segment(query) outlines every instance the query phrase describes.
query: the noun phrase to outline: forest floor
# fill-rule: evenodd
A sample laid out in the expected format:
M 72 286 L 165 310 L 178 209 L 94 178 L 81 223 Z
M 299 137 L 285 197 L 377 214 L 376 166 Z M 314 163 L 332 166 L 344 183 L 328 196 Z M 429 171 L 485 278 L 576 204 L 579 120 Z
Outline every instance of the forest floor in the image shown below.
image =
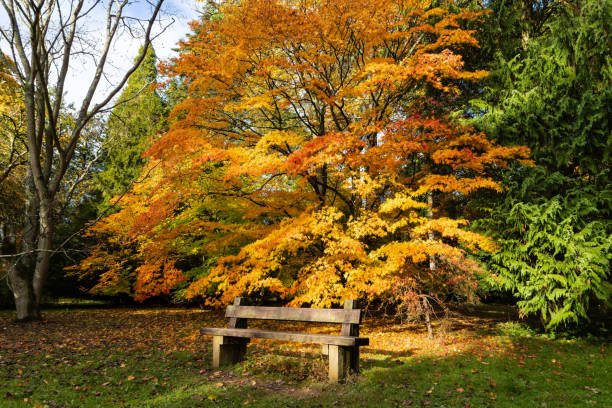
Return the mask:
M 362 349 L 362 374 L 350 377 L 344 384 L 328 385 L 326 359 L 315 346 L 255 340 L 248 346 L 246 361 L 223 370 L 211 368 L 211 338 L 199 335 L 198 330 L 202 326 L 223 327 L 228 324 L 222 313 L 195 309 L 159 308 L 100 308 L 47 310 L 42 322 L 15 324 L 11 311 L 0 311 L 0 407 L 34 406 L 39 407 L 245 407 L 457 407 L 612 407 L 612 361 L 609 343 L 603 340 L 553 340 L 536 334 L 514 321 L 511 308 L 488 306 L 465 311 L 435 322 L 436 339 L 427 341 L 423 326 L 366 316 L 360 333 L 370 338 L 370 346 Z M 268 326 L 298 331 L 305 329 L 302 324 L 264 323 Z M 334 333 L 337 327 L 323 326 L 309 327 L 312 332 Z

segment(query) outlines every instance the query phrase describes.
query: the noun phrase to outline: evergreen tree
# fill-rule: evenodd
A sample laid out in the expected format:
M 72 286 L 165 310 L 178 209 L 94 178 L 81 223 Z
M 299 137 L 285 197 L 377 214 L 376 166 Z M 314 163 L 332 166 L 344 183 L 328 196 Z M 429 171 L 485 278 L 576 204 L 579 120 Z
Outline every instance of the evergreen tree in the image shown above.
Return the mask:
M 610 282 L 612 185 L 610 178 L 612 143 L 610 121 L 612 67 L 611 48 L 612 1 L 587 0 L 579 4 L 556 5 L 554 17 L 539 30 L 540 36 L 523 36 L 514 57 L 508 59 L 501 52 L 497 52 L 496 83 L 491 82 L 485 101 L 475 102 L 471 110 L 484 112 L 475 119 L 477 126 L 486 131 L 490 138 L 507 145 L 528 145 L 531 149 L 535 167 L 518 166 L 506 175 L 508 190 L 486 222 L 478 225 L 502 239 L 501 250 L 488 260 L 495 275 L 491 281 L 495 287 L 511 290 L 519 299 L 518 305 L 523 315 L 538 314 L 547 330 L 555 330 L 582 323 L 590 318 L 601 307 L 610 303 L 612 292 Z
M 139 175 L 144 162 L 142 155 L 146 148 L 151 138 L 164 129 L 168 111 L 164 100 L 152 87 L 157 80 L 156 56 L 152 46 L 147 53 L 145 59 L 139 68 L 130 78 L 118 101 L 118 105 L 114 108 L 108 121 L 107 138 L 106 142 L 108 151 L 102 163 L 103 170 L 97 176 L 97 181 L 101 194 L 99 208 L 99 213 L 109 209 L 111 199 L 115 196 L 124 193 Z

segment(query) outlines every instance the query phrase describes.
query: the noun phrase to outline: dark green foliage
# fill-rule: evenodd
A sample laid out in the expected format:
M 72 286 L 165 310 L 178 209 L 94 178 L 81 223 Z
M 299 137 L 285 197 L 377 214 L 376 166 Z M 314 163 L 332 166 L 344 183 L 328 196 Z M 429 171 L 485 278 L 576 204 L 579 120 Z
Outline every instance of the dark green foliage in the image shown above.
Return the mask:
M 490 263 L 493 271 L 497 273 L 492 279 L 492 283 L 505 289 L 512 290 L 519 299 L 518 305 L 523 315 L 538 314 L 546 328 L 552 329 L 570 322 L 577 323 L 589 317 L 589 312 L 598 302 L 609 303 L 612 287 L 607 280 L 610 264 L 611 241 L 604 222 L 594 221 L 581 228 L 581 217 L 558 195 L 548 202 L 540 204 L 518 202 L 507 212 L 499 212 L 507 217 L 499 226 L 505 229 L 498 232 L 504 237 L 502 250 L 493 255 Z
M 559 9 L 540 37 L 529 39 L 528 48 L 507 61 L 498 53 L 499 63 L 496 75 L 500 85 L 488 90 L 487 101 L 474 104 L 486 114 L 476 119 L 477 126 L 486 131 L 491 138 L 508 145 L 523 144 L 531 148 L 536 167 L 517 167 L 506 175 L 509 191 L 497 205 L 490 218 L 478 223 L 479 227 L 502 239 L 502 249 L 489 260 L 490 267 L 497 275 L 496 283 L 499 287 L 511 290 L 520 300 L 518 304 L 523 315 L 538 314 L 548 330 L 554 330 L 588 320 L 596 308 L 610 303 L 612 292 L 610 283 L 612 192 L 610 154 L 612 150 L 610 119 L 612 103 L 612 67 L 611 48 L 612 1 L 584 1 L 580 7 Z
M 156 91 L 151 88 L 157 81 L 156 56 L 154 50 L 150 47 L 141 65 L 130 78 L 119 99 L 119 105 L 114 108 L 108 121 L 107 138 L 107 146 L 108 152 L 103 162 L 103 171 L 97 175 L 97 183 L 102 194 L 99 212 L 105 211 L 109 206 L 109 201 L 115 196 L 124 193 L 137 178 L 144 163 L 143 154 L 151 138 L 164 129 L 168 110 L 163 100 Z

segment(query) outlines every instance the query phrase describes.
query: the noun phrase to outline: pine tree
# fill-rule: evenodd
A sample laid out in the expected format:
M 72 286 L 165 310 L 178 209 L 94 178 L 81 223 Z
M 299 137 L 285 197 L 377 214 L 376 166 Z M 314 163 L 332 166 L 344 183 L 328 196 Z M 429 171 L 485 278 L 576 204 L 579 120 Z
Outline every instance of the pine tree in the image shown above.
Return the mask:
M 108 151 L 102 165 L 103 170 L 97 175 L 97 181 L 101 194 L 101 202 L 99 206 L 99 213 L 109 209 L 110 201 L 114 196 L 124 193 L 138 176 L 145 161 L 142 156 L 152 137 L 163 130 L 166 124 L 167 108 L 163 99 L 152 87 L 157 81 L 156 55 L 153 48 L 149 48 L 144 61 L 135 73 L 130 78 L 118 101 L 118 105 L 113 110 L 108 121 L 107 139 L 106 143 Z

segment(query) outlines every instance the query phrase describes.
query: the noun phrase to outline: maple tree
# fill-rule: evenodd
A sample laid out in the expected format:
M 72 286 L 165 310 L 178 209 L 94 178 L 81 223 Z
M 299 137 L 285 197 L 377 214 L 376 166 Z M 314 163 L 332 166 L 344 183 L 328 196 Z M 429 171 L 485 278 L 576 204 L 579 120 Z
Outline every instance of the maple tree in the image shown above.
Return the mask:
M 139 191 L 100 227 L 110 236 L 130 238 L 142 263 L 133 286 L 138 298 L 169 292 L 174 286 L 187 298 L 202 297 L 208 304 L 221 305 L 240 294 L 280 297 L 294 305 L 330 306 L 345 298 L 384 299 L 418 305 L 423 296 L 467 296 L 476 289 L 478 265 L 467 256 L 470 251 L 493 251 L 496 245 L 484 236 L 466 230 L 469 220 L 454 217 L 452 208 L 467 195 L 479 189 L 502 189 L 491 174 L 514 160 L 526 161 L 528 148 L 497 146 L 483 134 L 451 122 L 448 111 L 463 82 L 480 79 L 487 73 L 465 71 L 459 50 L 478 45 L 473 31 L 463 28 L 465 22 L 479 19 L 479 13 L 418 1 L 294 1 L 274 2 L 251 0 L 223 3 L 215 13 L 192 26 L 195 34 L 182 44 L 183 54 L 162 67 L 167 74 L 184 79 L 188 87 L 187 97 L 173 110 L 170 130 L 146 152 L 159 166 L 156 179 L 147 181 L 148 192 Z M 97 247 L 98 252 L 78 265 L 82 272 L 101 264 L 107 271 L 107 288 L 120 283 L 121 266 L 109 266 L 108 248 Z
M 0 201 L 0 225 L 10 222 L 10 218 L 15 216 L 15 210 L 23 200 L 23 195 L 20 191 L 20 185 L 23 181 L 25 157 L 27 153 L 24 131 L 25 124 L 23 96 L 19 89 L 18 85 L 9 68 L 0 63 L 0 164 L 2 169 L 0 173 L 0 191 L 2 195 Z M 21 197 L 21 199 L 7 200 L 11 196 Z M 9 64 L 13 63 L 7 58 Z

